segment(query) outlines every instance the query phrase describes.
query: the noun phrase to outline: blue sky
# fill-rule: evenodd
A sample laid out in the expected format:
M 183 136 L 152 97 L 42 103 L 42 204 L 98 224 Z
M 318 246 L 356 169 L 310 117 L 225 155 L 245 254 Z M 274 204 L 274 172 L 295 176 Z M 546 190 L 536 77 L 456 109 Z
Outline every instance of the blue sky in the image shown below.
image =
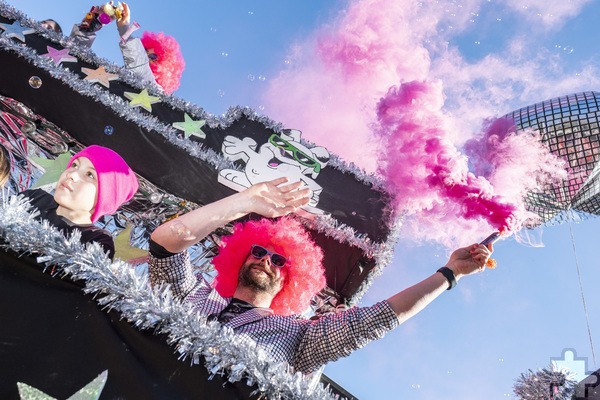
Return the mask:
M 600 265 L 596 253 L 599 220 L 589 219 L 539 229 L 545 247 L 526 247 L 511 238 L 496 244 L 497 269 L 461 281 L 455 290 L 445 293 L 426 310 L 382 339 L 325 368 L 327 374 L 360 399 L 400 398 L 405 399 L 511 399 L 513 382 L 522 372 L 547 366 L 552 358 L 560 357 L 565 348 L 575 349 L 578 357 L 588 357 L 588 370 L 597 370 L 600 365 L 594 365 L 579 283 L 581 277 L 592 337 L 596 339 L 596 359 L 600 358 L 600 292 L 595 287 L 600 281 Z M 515 1 L 468 0 L 426 3 L 399 1 L 415 13 L 396 19 L 398 35 L 410 33 L 416 49 L 426 49 L 429 60 L 426 70 L 416 71 L 390 64 L 390 86 L 398 84 L 402 71 L 443 81 L 445 99 L 444 110 L 455 119 L 457 147 L 479 129 L 482 118 L 499 115 L 542 100 L 579 91 L 599 89 L 600 80 L 598 47 L 600 6 L 592 1 Z M 289 68 L 305 69 L 311 58 L 306 55 L 318 31 L 339 27 L 351 2 L 333 1 L 176 1 L 152 4 L 131 0 L 132 14 L 144 30 L 163 31 L 178 38 L 187 64 L 181 87 L 175 94 L 217 115 L 233 105 L 246 105 L 281 122 L 289 117 L 282 106 L 294 107 L 302 117 L 292 120 L 298 129 L 311 126 L 308 103 L 299 103 L 294 93 L 279 96 L 280 108 L 268 94 L 270 85 Z M 445 263 L 449 249 L 431 242 L 403 237 L 397 245 L 393 262 L 364 295 L 361 304 L 370 305 L 428 276 Z M 80 20 L 92 4 L 70 0 L 20 0 L 12 3 L 33 19 L 55 18 L 67 32 L 72 24 Z M 94 47 L 97 54 L 121 65 L 114 24 L 103 28 Z M 326 137 L 306 129 L 309 138 L 352 161 L 348 151 Z M 327 92 L 327 87 L 319 86 L 306 77 L 306 88 Z M 382 0 L 364 0 L 379 6 L 387 4 Z M 367 126 L 355 135 L 368 135 Z M 482 238 L 492 232 L 474 232 Z M 276 83 L 285 88 L 285 79 Z M 365 158 L 374 157 L 365 150 Z

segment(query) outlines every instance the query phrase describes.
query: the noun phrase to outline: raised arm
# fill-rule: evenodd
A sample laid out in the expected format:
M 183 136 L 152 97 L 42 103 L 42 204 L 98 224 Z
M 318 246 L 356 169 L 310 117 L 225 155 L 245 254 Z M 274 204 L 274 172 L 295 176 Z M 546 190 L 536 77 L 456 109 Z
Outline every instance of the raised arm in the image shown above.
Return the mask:
M 449 280 L 444 274 L 437 272 L 424 280 L 398 293 L 387 300 L 398 317 L 401 323 L 412 317 L 423 309 L 443 292 L 449 288 Z M 487 247 L 483 245 L 473 244 L 471 246 L 459 249 L 454 251 L 445 267 L 452 271 L 456 281 L 460 280 L 462 277 L 484 271 L 487 260 L 488 260 L 493 250 L 493 245 L 491 244 Z
M 256 213 L 266 217 L 279 217 L 290 213 L 307 204 L 310 199 L 310 189 L 306 188 L 301 181 L 287 184 L 288 178 L 279 178 L 271 181 L 256 184 L 243 191 L 204 206 L 190 212 L 172 220 L 166 222 L 157 228 L 151 235 L 152 240 L 172 253 L 178 253 L 188 248 L 204 238 L 216 229 L 250 213 Z
M 371 307 L 357 307 L 341 312 L 325 316 L 314 321 L 307 322 L 307 328 L 292 363 L 297 370 L 307 373 L 313 372 L 323 364 L 346 356 L 370 342 L 381 338 L 389 331 L 419 312 L 449 287 L 449 280 L 441 273 L 437 272 L 424 280 Z M 483 271 L 493 248 L 475 244 L 471 246 L 459 249 L 453 252 L 445 267 L 453 271 L 456 281 L 467 275 Z

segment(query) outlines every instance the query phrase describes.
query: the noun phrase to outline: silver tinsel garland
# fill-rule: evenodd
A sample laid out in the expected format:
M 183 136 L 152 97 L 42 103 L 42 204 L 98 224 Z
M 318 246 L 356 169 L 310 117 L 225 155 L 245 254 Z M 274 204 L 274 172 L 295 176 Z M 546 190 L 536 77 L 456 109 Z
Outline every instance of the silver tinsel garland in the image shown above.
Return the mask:
M 558 369 L 552 364 L 547 368 L 543 368 L 536 372 L 530 370 L 526 373 L 522 373 L 520 377 L 516 380 L 513 390 L 518 399 L 523 400 L 570 400 L 574 393 L 577 382 L 572 379 L 572 375 L 564 371 Z
M 180 358 L 199 363 L 204 356 L 206 369 L 213 375 L 223 374 L 231 382 L 245 380 L 248 385 L 256 384 L 261 393 L 270 399 L 333 399 L 332 394 L 320 384 L 315 386 L 309 379 L 300 373 L 292 373 L 288 364 L 273 361 L 268 353 L 246 339 L 241 338 L 228 328 L 223 328 L 216 322 L 207 323 L 206 319 L 197 314 L 192 307 L 173 298 L 168 287 L 150 288 L 147 274 L 120 260 L 111 262 L 97 243 L 82 245 L 78 233 L 66 238 L 48 223 L 35 220 L 28 201 L 21 197 L 12 196 L 0 205 L 0 234 L 6 242 L 6 246 L 17 252 L 42 254 L 37 260 L 42 264 L 54 266 L 58 274 L 65 274 L 76 280 L 85 280 L 84 292 L 104 294 L 98 301 L 100 305 L 117 311 L 128 321 L 140 329 L 153 329 L 168 336 L 168 342 L 175 346 Z

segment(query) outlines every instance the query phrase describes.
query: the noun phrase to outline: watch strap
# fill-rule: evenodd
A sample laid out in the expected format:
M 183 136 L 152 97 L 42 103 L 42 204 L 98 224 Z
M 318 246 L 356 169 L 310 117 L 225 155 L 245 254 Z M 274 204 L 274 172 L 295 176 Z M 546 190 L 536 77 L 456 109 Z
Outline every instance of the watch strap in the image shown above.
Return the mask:
M 457 281 L 455 276 L 453 272 L 450 268 L 446 267 L 441 267 L 436 271 L 442 274 L 447 280 L 450 286 L 446 289 L 449 290 L 453 288 L 457 285 Z

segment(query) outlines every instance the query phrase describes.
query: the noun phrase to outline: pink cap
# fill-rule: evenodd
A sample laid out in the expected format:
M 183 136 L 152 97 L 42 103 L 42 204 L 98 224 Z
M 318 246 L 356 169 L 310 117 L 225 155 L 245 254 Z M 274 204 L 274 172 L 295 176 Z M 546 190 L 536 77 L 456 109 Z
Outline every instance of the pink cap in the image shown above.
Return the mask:
M 105 215 L 114 213 L 122 204 L 130 200 L 134 195 L 138 189 L 139 185 L 135 174 L 120 155 L 108 148 L 96 145 L 92 145 L 82 150 L 73 156 L 69 162 L 67 168 L 71 166 L 72 162 L 79 157 L 87 157 L 93 165 L 96 171 L 98 179 L 97 192 L 97 200 L 95 208 L 91 218 L 92 222 L 96 222 L 100 218 Z

